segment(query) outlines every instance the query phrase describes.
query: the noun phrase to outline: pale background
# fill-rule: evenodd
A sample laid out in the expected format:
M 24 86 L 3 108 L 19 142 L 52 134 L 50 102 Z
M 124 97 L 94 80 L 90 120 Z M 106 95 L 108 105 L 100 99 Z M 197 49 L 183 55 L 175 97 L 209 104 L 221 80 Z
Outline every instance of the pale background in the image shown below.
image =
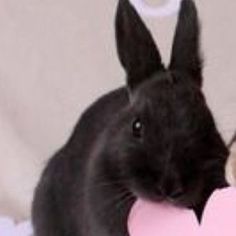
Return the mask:
M 47 160 L 67 139 L 78 118 L 85 107 L 105 92 L 124 84 L 124 74 L 117 59 L 114 41 L 113 21 L 117 0 L 0 0 L 0 215 L 13 216 L 17 219 L 23 219 L 29 216 L 33 190 L 38 179 L 39 175 Z M 206 62 L 204 88 L 209 104 L 214 112 L 219 128 L 227 142 L 236 127 L 236 29 L 235 25 L 236 17 L 236 0 L 196 0 L 199 7 L 203 28 L 203 45 Z M 176 15 L 171 17 L 159 18 L 145 18 L 161 50 L 166 62 L 168 61 L 173 32 L 176 21 Z M 145 0 L 154 6 L 165 4 L 166 0 Z

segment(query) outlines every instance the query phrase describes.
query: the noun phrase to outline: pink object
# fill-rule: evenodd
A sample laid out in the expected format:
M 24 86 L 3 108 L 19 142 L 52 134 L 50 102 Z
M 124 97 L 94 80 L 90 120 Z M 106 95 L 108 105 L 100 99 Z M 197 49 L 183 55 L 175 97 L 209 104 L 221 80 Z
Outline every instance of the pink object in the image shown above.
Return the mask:
M 209 199 L 204 211 L 201 224 L 199 224 L 193 211 L 179 208 L 166 204 L 161 204 L 153 203 L 142 200 L 138 200 L 134 205 L 130 213 L 128 221 L 128 227 L 130 236 L 203 236 L 220 236 L 224 235 L 229 236 L 236 236 L 236 188 L 231 187 L 215 191 Z

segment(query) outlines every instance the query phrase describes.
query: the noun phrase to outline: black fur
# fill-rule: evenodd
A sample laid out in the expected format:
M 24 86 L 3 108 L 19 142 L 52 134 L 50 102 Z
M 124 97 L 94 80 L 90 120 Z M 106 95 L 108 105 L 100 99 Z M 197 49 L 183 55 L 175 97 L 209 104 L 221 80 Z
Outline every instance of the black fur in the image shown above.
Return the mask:
M 192 0 L 183 0 L 174 42 L 172 59 L 169 68 L 165 68 L 161 61 L 158 51 L 149 32 L 132 6 L 127 0 L 120 0 L 116 20 L 116 31 L 118 52 L 121 62 L 127 73 L 127 86 L 114 91 L 100 99 L 89 108 L 82 116 L 67 144 L 49 161 L 36 190 L 33 206 L 33 223 L 36 236 L 128 236 L 126 224 L 129 210 L 137 197 L 141 197 L 154 201 L 169 201 L 178 206 L 192 208 L 200 219 L 203 207 L 210 194 L 217 188 L 221 188 L 227 185 L 224 176 L 224 169 L 228 150 L 219 133 L 201 90 L 202 78 L 201 72 L 202 68 L 199 52 L 199 31 L 198 20 L 195 6 Z
M 234 144 L 235 142 L 236 144 L 236 130 L 228 146 L 230 149 Z
M 202 85 L 202 61 L 201 54 L 199 46 L 200 46 L 200 29 L 197 10 L 193 2 L 186 0 L 182 0 L 182 6 L 180 11 L 178 23 L 176 29 L 174 41 L 172 49 L 172 56 L 170 64 L 170 70 L 176 70 L 188 72 L 192 77 L 195 82 L 200 86 Z
M 120 0 L 118 6 L 116 18 L 116 32 L 118 55 L 120 59 L 121 63 L 125 69 L 127 74 L 127 83 L 131 89 L 135 87 L 140 83 L 145 80 L 153 74 L 158 70 L 164 69 L 161 61 L 161 57 L 157 48 L 148 29 L 147 29 L 135 10 L 130 4 L 128 0 Z

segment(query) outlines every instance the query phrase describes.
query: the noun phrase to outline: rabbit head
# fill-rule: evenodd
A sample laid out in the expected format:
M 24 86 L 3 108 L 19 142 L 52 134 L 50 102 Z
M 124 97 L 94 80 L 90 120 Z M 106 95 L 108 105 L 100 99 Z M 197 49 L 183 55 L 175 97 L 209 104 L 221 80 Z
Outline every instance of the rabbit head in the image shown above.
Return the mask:
M 111 137 L 106 139 L 107 147 L 113 158 L 109 158 L 109 166 L 113 166 L 112 173 L 119 173 L 130 190 L 135 195 L 155 201 L 167 200 L 181 206 L 194 207 L 201 203 L 214 189 L 225 185 L 224 168 L 228 152 L 227 148 L 217 129 L 212 115 L 206 103 L 202 90 L 202 61 L 199 42 L 200 34 L 199 23 L 196 6 L 192 0 L 183 0 L 181 6 L 173 44 L 170 66 L 164 66 L 157 48 L 150 33 L 138 14 L 128 0 L 120 0 L 116 17 L 116 34 L 118 54 L 127 76 L 127 85 L 129 96 L 129 103 L 118 115 L 110 131 Z

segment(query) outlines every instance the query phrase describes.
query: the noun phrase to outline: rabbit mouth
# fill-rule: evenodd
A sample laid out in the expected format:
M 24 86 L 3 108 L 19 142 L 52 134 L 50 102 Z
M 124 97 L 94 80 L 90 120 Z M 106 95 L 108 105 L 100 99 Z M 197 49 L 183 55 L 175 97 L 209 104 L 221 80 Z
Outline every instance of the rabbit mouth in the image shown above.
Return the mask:
M 183 194 L 185 193 L 174 196 L 156 195 L 149 196 L 151 195 L 144 197 L 147 199 L 153 202 L 162 203 L 167 203 L 175 206 L 181 208 L 194 208 L 194 206 L 198 204 L 198 200 L 193 198 L 191 195 L 185 194 Z
M 198 205 L 201 200 L 201 190 L 198 185 L 195 189 L 191 189 L 191 191 L 185 191 L 178 189 L 174 191 L 167 193 L 163 191 L 161 193 L 160 190 L 156 191 L 154 190 L 156 189 L 151 189 L 147 190 L 141 189 L 134 191 L 132 191 L 134 195 L 138 198 L 146 199 L 146 200 L 159 203 L 166 203 L 182 208 L 193 208 Z

